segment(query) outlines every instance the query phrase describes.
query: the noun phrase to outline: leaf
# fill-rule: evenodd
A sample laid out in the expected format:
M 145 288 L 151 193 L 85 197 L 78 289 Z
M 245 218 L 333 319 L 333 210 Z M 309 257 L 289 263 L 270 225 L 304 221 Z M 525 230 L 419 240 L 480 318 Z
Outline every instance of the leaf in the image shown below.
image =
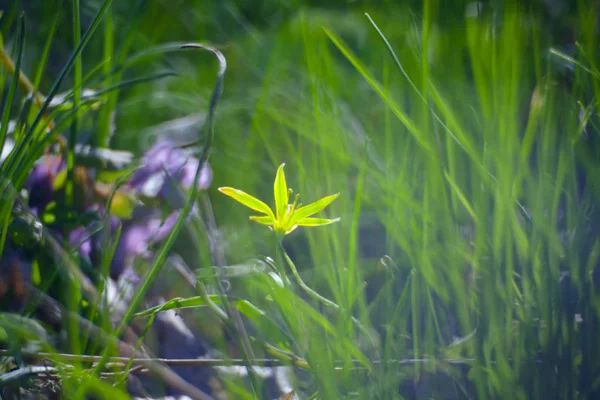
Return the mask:
M 204 300 L 200 295 L 195 297 L 187 298 L 174 298 L 167 302 L 162 304 L 137 313 L 132 316 L 135 318 L 137 318 L 151 315 L 156 313 L 170 310 L 174 309 L 189 308 L 205 307 L 206 305 Z M 216 303 L 220 303 L 220 299 L 218 295 L 209 295 L 210 299 Z
M 98 26 L 102 18 L 109 8 L 113 0 L 105 0 L 99 9 L 84 35 L 79 42 L 76 48 L 54 82 L 44 102 L 40 108 L 33 122 L 29 126 L 24 139 L 19 144 L 14 154 L 21 154 L 30 153 L 22 151 L 31 144 L 39 124 L 41 123 L 52 100 L 63 82 L 69 74 L 75 62 L 83 50 L 87 45 Z M 22 157 L 16 157 L 11 160 L 10 164 L 5 171 L 15 172 L 15 168 L 18 167 L 22 160 Z M 52 135 L 46 135 L 46 139 L 52 137 Z
M 282 221 L 284 217 L 287 210 L 289 195 L 285 176 L 284 169 L 285 163 L 283 163 L 278 168 L 275 180 L 274 187 L 274 195 L 275 201 L 276 217 L 278 221 Z
M 275 220 L 275 217 L 271 209 L 265 203 L 246 193 L 240 190 L 228 187 L 222 187 L 217 189 L 222 193 L 230 197 L 244 205 L 252 209 L 263 213 Z
M 37 320 L 16 314 L 12 313 L 0 312 L 0 328 L 7 332 L 10 340 L 15 340 L 18 338 L 38 341 L 48 341 L 48 335 L 45 329 Z
M 266 272 L 269 267 L 266 263 L 258 259 L 253 259 L 246 262 L 238 264 L 225 266 L 215 266 L 205 267 L 195 270 L 196 279 L 201 280 L 222 276 L 223 277 L 244 277 L 253 274 L 262 274 Z
M 452 190 L 455 194 L 463 206 L 467 211 L 477 226 L 480 224 L 480 221 L 472 206 L 469 203 L 466 197 L 452 178 L 445 170 L 444 175 Z
M 110 206 L 109 212 L 114 215 L 122 219 L 131 219 L 133 215 L 133 211 L 135 208 L 137 203 L 136 199 L 120 191 L 116 191 L 113 197 L 112 202 Z
M 115 170 L 117 171 L 100 169 L 97 172 L 96 178 L 98 182 L 107 183 L 112 183 L 116 181 L 120 178 L 125 175 L 130 171 L 126 170 Z
M 311 204 L 298 208 L 294 213 L 292 217 L 289 222 L 289 225 L 295 225 L 299 221 L 305 218 L 317 213 L 325 208 L 339 196 L 339 193 L 333 195 L 327 196 Z
M 310 227 L 326 225 L 334 223 L 340 221 L 340 218 L 331 219 L 321 218 L 304 218 L 302 219 L 296 223 L 299 226 L 303 226 Z
M 48 109 L 56 108 L 62 111 L 66 111 L 74 108 L 75 106 L 73 102 L 69 101 L 70 98 L 73 97 L 73 91 L 69 91 L 65 92 L 56 94 L 48 105 Z M 89 89 L 84 89 L 81 93 L 81 100 L 86 103 L 95 104 L 93 103 L 99 104 L 102 102 L 96 98 L 96 91 Z
M 260 330 L 269 335 L 270 339 L 278 342 L 281 344 L 285 344 L 289 343 L 289 339 L 286 334 L 279 325 L 272 320 L 265 312 L 248 301 L 243 299 L 231 299 L 239 311 L 254 323 Z M 132 316 L 135 318 L 146 317 L 158 313 L 170 310 L 177 309 L 206 307 L 206 303 L 201 296 L 187 298 L 174 298 L 167 302 L 137 313 Z M 209 295 L 210 300 L 218 305 L 222 305 L 222 303 L 220 295 Z
M 409 116 L 407 112 L 396 102 L 392 99 L 386 91 L 383 85 L 378 82 L 367 69 L 365 65 L 354 55 L 348 46 L 342 42 L 342 39 L 332 32 L 324 28 L 326 34 L 332 42 L 338 49 L 354 67 L 357 71 L 384 101 L 390 109 L 413 136 L 417 143 L 423 147 L 428 153 L 432 153 L 433 149 L 426 136 Z
M 66 181 L 67 175 L 67 169 L 63 169 L 55 176 L 54 181 L 52 187 L 53 187 L 53 191 L 57 191 L 63 188 Z
M 345 352 L 349 354 L 370 371 L 372 370 L 371 362 L 356 346 L 352 341 L 339 335 L 331 321 L 326 316 L 322 314 L 301 298 L 296 297 L 295 294 L 289 292 L 286 288 L 282 288 L 277 286 L 271 286 L 271 292 L 275 301 L 281 305 L 286 304 L 293 304 L 293 312 L 300 317 L 304 317 L 308 318 L 318 325 L 324 330 L 324 334 L 328 334 L 333 340 L 337 341 L 344 346 Z
M 279 342 L 277 343 L 286 345 L 289 343 L 289 339 L 279 325 L 275 322 L 262 310 L 247 300 L 241 299 L 235 302 L 237 309 L 250 320 L 263 332 L 269 337 L 269 340 Z
M 21 64 L 23 52 L 23 47 L 25 32 L 25 20 L 23 15 L 19 19 L 19 24 L 17 34 L 17 40 L 16 44 L 17 52 L 17 57 L 11 84 L 8 91 L 6 99 L 4 101 L 4 106 L 2 112 L 2 120 L 0 128 L 0 153 L 3 150 L 9 126 L 9 121 L 12 108 L 15 102 L 14 100 L 20 73 L 21 73 Z

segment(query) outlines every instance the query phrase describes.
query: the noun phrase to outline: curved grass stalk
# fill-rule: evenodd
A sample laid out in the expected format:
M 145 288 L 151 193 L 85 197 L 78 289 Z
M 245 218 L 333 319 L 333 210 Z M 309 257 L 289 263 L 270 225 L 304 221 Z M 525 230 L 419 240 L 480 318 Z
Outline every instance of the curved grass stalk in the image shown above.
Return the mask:
M 328 307 L 336 309 L 340 309 L 340 306 L 336 303 L 322 296 L 312 289 L 307 285 L 305 283 L 300 276 L 295 265 L 291 259 L 288 255 L 283 246 L 282 241 L 278 238 L 278 244 L 284 258 L 288 264 L 292 272 L 292 273 L 298 284 L 307 294 L 317 301 Z
M 200 48 L 210 51 L 217 56 L 219 63 L 219 69 L 215 86 L 211 100 L 206 128 L 207 132 L 206 143 L 199 157 L 199 161 L 191 189 L 188 194 L 186 202 L 173 228 L 160 249 L 153 265 L 142 281 L 138 290 L 131 301 L 130 305 L 121 322 L 117 328 L 113 333 L 114 337 L 119 337 L 125 329 L 133 317 L 137 308 L 141 303 L 147 292 L 163 266 L 174 243 L 183 225 L 184 220 L 192 209 L 198 192 L 197 182 L 204 164 L 208 157 L 214 138 L 214 115 L 217 104 L 223 89 L 224 74 L 226 70 L 226 61 L 223 55 L 217 50 L 210 47 L 199 45 L 185 45 L 181 48 L 189 48 L 193 47 Z M 109 356 L 109 351 L 104 351 L 102 362 L 99 362 L 94 371 L 95 376 L 99 373 L 106 363 Z
M 228 314 L 215 303 L 210 297 L 204 285 L 201 281 L 197 281 L 197 286 L 196 284 L 197 289 L 208 308 L 212 311 L 224 321 L 227 322 L 229 318 Z
M 284 258 L 288 264 L 292 272 L 292 273 L 298 284 L 309 296 L 327 307 L 342 311 L 346 311 L 334 302 L 321 295 L 311 288 L 304 282 L 299 274 L 295 265 L 285 250 L 280 237 L 278 237 L 277 242 L 278 242 L 278 246 Z M 350 318 L 359 330 L 375 345 L 376 341 L 372 336 L 372 333 L 354 316 L 350 315 Z M 285 280 L 289 283 L 284 273 L 283 275 Z

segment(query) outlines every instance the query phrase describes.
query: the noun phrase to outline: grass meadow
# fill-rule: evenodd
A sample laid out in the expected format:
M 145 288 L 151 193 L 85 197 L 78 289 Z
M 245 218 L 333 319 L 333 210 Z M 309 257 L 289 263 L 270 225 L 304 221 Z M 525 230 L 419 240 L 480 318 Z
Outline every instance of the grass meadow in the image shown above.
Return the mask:
M 0 1 L 1 77 L 0 250 L 0 398 L 98 399 L 161 398 L 167 394 L 209 399 L 591 399 L 600 395 L 600 210 L 600 129 L 599 10 L 595 2 L 441 1 L 282 1 L 84 0 Z M 249 197 L 226 197 L 222 187 L 236 188 L 265 202 L 281 225 L 248 217 L 267 210 Z M 155 150 L 165 140 L 171 148 Z

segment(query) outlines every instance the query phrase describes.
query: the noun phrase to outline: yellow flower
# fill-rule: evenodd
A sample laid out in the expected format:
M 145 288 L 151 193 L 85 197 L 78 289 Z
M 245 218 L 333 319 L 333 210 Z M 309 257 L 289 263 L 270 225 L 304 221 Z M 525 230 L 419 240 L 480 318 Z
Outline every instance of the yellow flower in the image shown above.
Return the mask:
M 260 200 L 240 190 L 228 187 L 220 187 L 219 191 L 248 207 L 266 215 L 256 216 L 251 216 L 250 219 L 259 223 L 270 226 L 276 233 L 285 235 L 290 233 L 299 226 L 317 226 L 330 224 L 339 221 L 341 218 L 330 219 L 309 217 L 322 210 L 339 196 L 339 194 L 327 196 L 311 204 L 304 206 L 296 206 L 300 195 L 296 194 L 293 204 L 288 204 L 291 189 L 288 189 L 283 169 L 286 164 L 281 164 L 277 171 L 274 186 L 275 212 L 273 212 L 269 206 Z

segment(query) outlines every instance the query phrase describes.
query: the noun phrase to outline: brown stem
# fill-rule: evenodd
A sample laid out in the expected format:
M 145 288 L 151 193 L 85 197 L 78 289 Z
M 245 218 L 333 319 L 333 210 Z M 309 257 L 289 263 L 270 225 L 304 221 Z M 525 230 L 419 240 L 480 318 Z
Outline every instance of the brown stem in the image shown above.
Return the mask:
M 53 323 L 61 323 L 61 316 L 67 316 L 76 320 L 82 330 L 86 330 L 95 338 L 107 346 L 111 345 L 116 346 L 121 357 L 128 361 L 132 358 L 138 360 L 138 364 L 146 368 L 159 377 L 168 385 L 179 390 L 194 399 L 201 400 L 214 400 L 212 397 L 189 383 L 174 372 L 166 365 L 154 358 L 147 358 L 145 354 L 126 343 L 111 336 L 89 321 L 74 313 L 66 309 L 52 298 L 36 289 L 28 285 L 27 293 L 30 300 L 38 304 L 45 310 L 44 316 L 52 320 Z
M 21 87 L 25 92 L 32 95 L 37 106 L 37 107 L 41 108 L 46 100 L 46 97 L 36 90 L 32 83 L 22 70 L 19 72 L 19 76 L 18 80 Z M 3 47 L 0 46 L 0 61 L 7 69 L 10 74 L 14 75 L 15 69 L 14 63 L 10 57 L 5 51 Z M 56 139 L 63 150 L 66 149 L 66 144 L 65 139 L 61 136 L 56 134 Z M 50 130 L 54 128 L 55 124 L 52 120 L 48 127 Z M 47 113 L 44 118 L 48 118 Z
M 39 299 L 42 306 L 52 311 L 47 313 L 48 318 L 54 318 L 62 313 L 78 320 L 81 327 L 90 332 L 90 334 L 103 340 L 108 344 L 118 343 L 119 354 L 128 358 L 134 357 L 149 360 L 148 356 L 149 352 L 143 344 L 141 350 L 137 351 L 129 344 L 108 335 L 91 322 L 74 313 L 67 311 L 52 298 L 30 286 L 27 289 L 28 294 Z M 48 253 L 53 255 L 58 268 L 63 268 L 65 276 L 77 281 L 83 293 L 83 297 L 90 302 L 97 303 L 99 295 L 93 283 L 85 276 L 60 244 L 50 235 L 45 232 L 40 242 Z M 194 399 L 211 399 L 211 397 L 202 397 L 195 387 L 189 384 L 163 364 L 147 361 L 149 369 L 162 378 L 167 383 L 185 392 Z M 26 214 L 29 219 L 41 224 L 22 199 L 18 197 L 15 203 L 20 215 Z M 124 332 L 124 338 L 130 343 L 136 343 L 139 339 L 131 327 L 127 327 Z M 56 310 L 60 311 L 57 315 Z M 54 321 L 58 323 L 63 321 Z

